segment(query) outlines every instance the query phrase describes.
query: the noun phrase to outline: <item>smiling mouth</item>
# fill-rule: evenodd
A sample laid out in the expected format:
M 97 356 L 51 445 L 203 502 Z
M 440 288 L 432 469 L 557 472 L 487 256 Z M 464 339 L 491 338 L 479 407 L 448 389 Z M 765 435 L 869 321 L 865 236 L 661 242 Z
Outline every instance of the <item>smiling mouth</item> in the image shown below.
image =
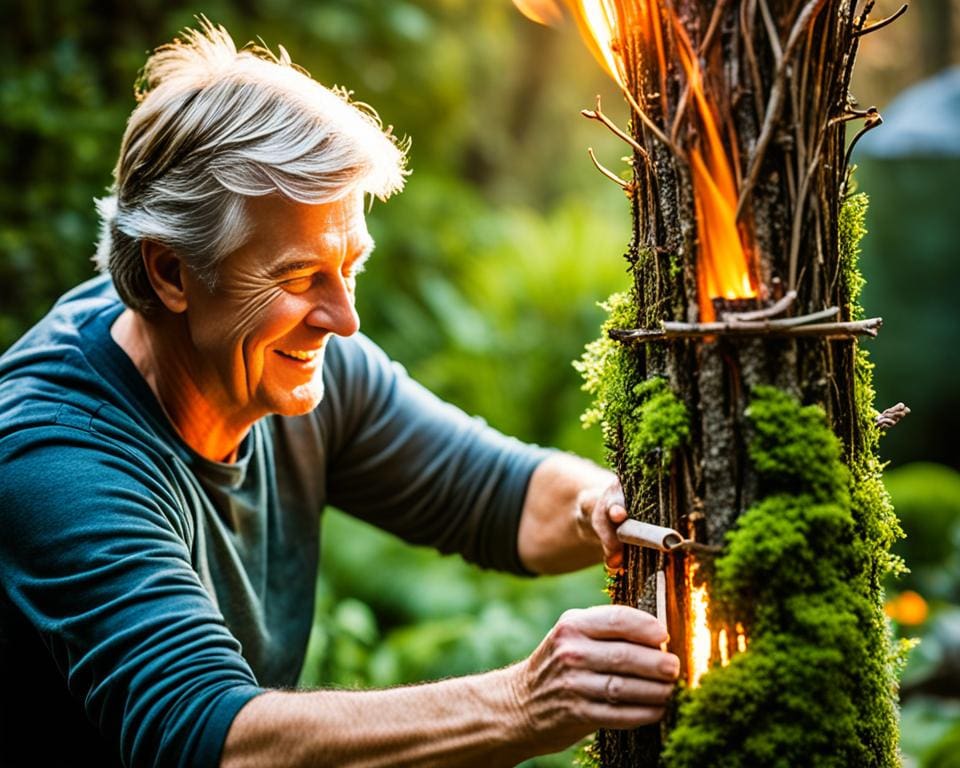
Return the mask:
M 320 354 L 322 350 L 298 351 L 288 351 L 274 350 L 278 354 L 288 359 L 300 362 L 309 362 L 315 360 Z

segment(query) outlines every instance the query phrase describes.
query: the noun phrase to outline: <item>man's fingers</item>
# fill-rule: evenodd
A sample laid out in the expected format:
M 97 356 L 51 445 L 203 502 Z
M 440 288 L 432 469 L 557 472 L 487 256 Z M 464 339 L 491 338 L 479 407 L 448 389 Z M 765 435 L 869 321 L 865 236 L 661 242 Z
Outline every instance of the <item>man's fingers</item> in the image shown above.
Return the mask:
M 585 647 L 578 661 L 582 667 L 596 673 L 604 673 L 610 675 L 644 678 L 653 681 L 674 682 L 679 674 L 679 660 L 677 656 L 648 646 L 620 641 L 594 642 Z
M 618 525 L 625 521 L 627 518 L 627 511 L 624 506 L 618 504 L 614 504 L 609 507 L 608 514 L 610 520 L 613 524 Z
M 594 701 L 617 705 L 639 705 L 660 707 L 666 703 L 674 691 L 674 684 L 639 678 L 623 674 L 602 674 L 584 671 L 571 676 L 571 684 L 587 698 Z
M 604 555 L 605 564 L 611 568 L 619 567 L 622 561 L 623 546 L 616 535 L 616 528 L 612 515 L 613 507 L 609 506 L 607 497 L 603 496 L 596 502 L 591 515 L 591 522 L 594 533 L 600 540 Z M 623 508 L 619 507 L 623 512 L 624 519 L 627 513 Z
M 560 623 L 568 623 L 588 637 L 605 640 L 626 640 L 650 646 L 657 647 L 668 638 L 666 627 L 651 614 L 633 607 L 621 605 L 601 605 L 565 613 Z

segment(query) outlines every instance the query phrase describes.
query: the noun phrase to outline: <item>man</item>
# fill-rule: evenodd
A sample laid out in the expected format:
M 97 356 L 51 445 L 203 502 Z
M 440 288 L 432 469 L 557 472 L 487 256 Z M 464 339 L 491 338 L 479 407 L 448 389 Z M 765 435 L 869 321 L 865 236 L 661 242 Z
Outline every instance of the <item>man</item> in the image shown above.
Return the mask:
M 328 502 L 416 543 L 428 544 L 490 567 L 522 573 L 561 572 L 621 556 L 613 527 L 626 516 L 614 476 L 576 457 L 522 445 L 441 402 L 410 380 L 358 331 L 354 300 L 355 280 L 373 246 L 364 221 L 364 195 L 389 196 L 403 185 L 404 149 L 366 112 L 313 81 L 288 60 L 255 47 L 238 52 L 226 31 L 206 23 L 150 56 L 121 148 L 113 195 L 97 204 L 104 224 L 96 262 L 107 274 L 71 291 L 0 360 L 0 550 L 4 765 L 294 766 L 299 765 L 505 765 L 565 746 L 599 727 L 631 727 L 660 719 L 680 663 L 658 649 L 666 630 L 651 616 L 623 605 L 566 613 L 530 657 L 504 670 L 418 686 L 380 691 L 291 691 L 304 657 L 312 612 L 320 512 Z

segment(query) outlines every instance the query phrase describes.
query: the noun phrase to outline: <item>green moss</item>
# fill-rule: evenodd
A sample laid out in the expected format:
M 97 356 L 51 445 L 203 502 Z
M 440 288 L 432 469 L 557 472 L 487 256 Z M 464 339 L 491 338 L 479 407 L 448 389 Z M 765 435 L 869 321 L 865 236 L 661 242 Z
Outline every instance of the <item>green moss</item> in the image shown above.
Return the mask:
M 628 328 L 637 325 L 635 298 L 629 293 L 616 293 L 601 305 L 608 313 L 599 338 L 587 345 L 584 356 L 573 364 L 584 378 L 583 389 L 593 395 L 594 401 L 582 417 L 584 427 L 600 424 L 608 451 L 615 451 L 621 434 L 628 468 L 642 472 L 646 465 L 668 465 L 672 452 L 686 441 L 689 435 L 689 419 L 686 407 L 670 389 L 665 379 L 657 377 L 637 382 L 635 361 L 629 348 L 609 338 L 608 331 L 613 328 Z
M 661 466 L 668 466 L 673 451 L 681 446 L 689 438 L 689 419 L 686 407 L 670 389 L 666 379 L 655 377 L 644 381 L 633 388 L 633 403 L 627 412 L 622 414 L 628 467 L 640 471 L 650 457 L 657 457 Z
M 848 196 L 844 201 L 839 211 L 838 233 L 839 263 L 844 282 L 842 291 L 848 304 L 847 315 L 852 319 L 862 319 L 864 315 L 858 300 L 865 282 L 858 267 L 858 259 L 860 252 L 860 242 L 867 231 L 865 222 L 868 205 L 868 196 L 862 192 Z
M 772 387 L 758 387 L 746 414 L 755 433 L 750 446 L 750 456 L 763 481 L 770 487 L 776 487 L 793 494 L 808 489 L 818 501 L 832 498 L 845 489 L 848 483 L 848 474 L 843 466 L 838 464 L 841 452 L 839 441 L 826 424 L 822 409 L 816 406 L 799 407 L 792 397 Z
M 683 692 L 677 725 L 666 743 L 663 762 L 671 768 L 717 765 L 717 754 L 729 768 L 827 766 L 898 766 L 895 709 L 893 705 L 893 655 L 872 574 L 884 559 L 890 531 L 875 487 L 857 488 L 856 475 L 842 462 L 843 449 L 819 406 L 804 406 L 786 394 L 770 387 L 757 387 L 747 411 L 751 432 L 747 453 L 760 478 L 762 499 L 741 516 L 728 536 L 724 554 L 715 561 L 712 590 L 715 614 L 744 623 L 749 641 L 747 652 L 736 655 L 727 667 L 715 668 L 702 678 L 700 687 Z
M 636 303 L 631 293 L 621 292 L 612 295 L 599 305 L 609 314 L 602 326 L 599 338 L 587 344 L 585 351 L 580 360 L 574 362 L 574 366 L 584 379 L 582 388 L 593 396 L 593 402 L 580 419 L 585 428 L 598 424 L 602 427 L 605 443 L 611 451 L 616 440 L 610 429 L 630 407 L 628 399 L 633 387 L 634 375 L 628 359 L 628 352 L 623 345 L 609 338 L 608 331 L 615 328 L 628 328 L 636 326 Z
M 601 768 L 601 754 L 597 742 L 592 738 L 578 749 L 573 759 L 572 764 L 575 768 Z

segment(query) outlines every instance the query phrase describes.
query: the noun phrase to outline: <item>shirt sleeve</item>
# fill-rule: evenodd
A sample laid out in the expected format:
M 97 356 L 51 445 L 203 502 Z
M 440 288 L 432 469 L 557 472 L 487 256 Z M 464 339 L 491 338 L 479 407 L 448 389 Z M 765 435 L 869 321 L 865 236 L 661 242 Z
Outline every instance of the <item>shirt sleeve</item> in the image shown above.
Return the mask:
M 327 394 L 333 426 L 328 479 L 328 497 L 331 504 L 415 544 L 430 545 L 445 553 L 457 552 L 481 566 L 527 575 L 516 546 L 519 523 L 530 475 L 550 451 L 507 437 L 428 392 L 363 335 L 338 341 L 329 363 Z
M 11 602 L 37 630 L 63 676 L 70 693 L 109 742 L 115 745 L 125 766 L 218 766 L 227 731 L 240 707 L 262 691 L 190 563 L 188 521 L 180 512 L 176 495 L 157 467 L 92 432 L 55 425 L 24 429 L 0 441 L 0 578 Z

